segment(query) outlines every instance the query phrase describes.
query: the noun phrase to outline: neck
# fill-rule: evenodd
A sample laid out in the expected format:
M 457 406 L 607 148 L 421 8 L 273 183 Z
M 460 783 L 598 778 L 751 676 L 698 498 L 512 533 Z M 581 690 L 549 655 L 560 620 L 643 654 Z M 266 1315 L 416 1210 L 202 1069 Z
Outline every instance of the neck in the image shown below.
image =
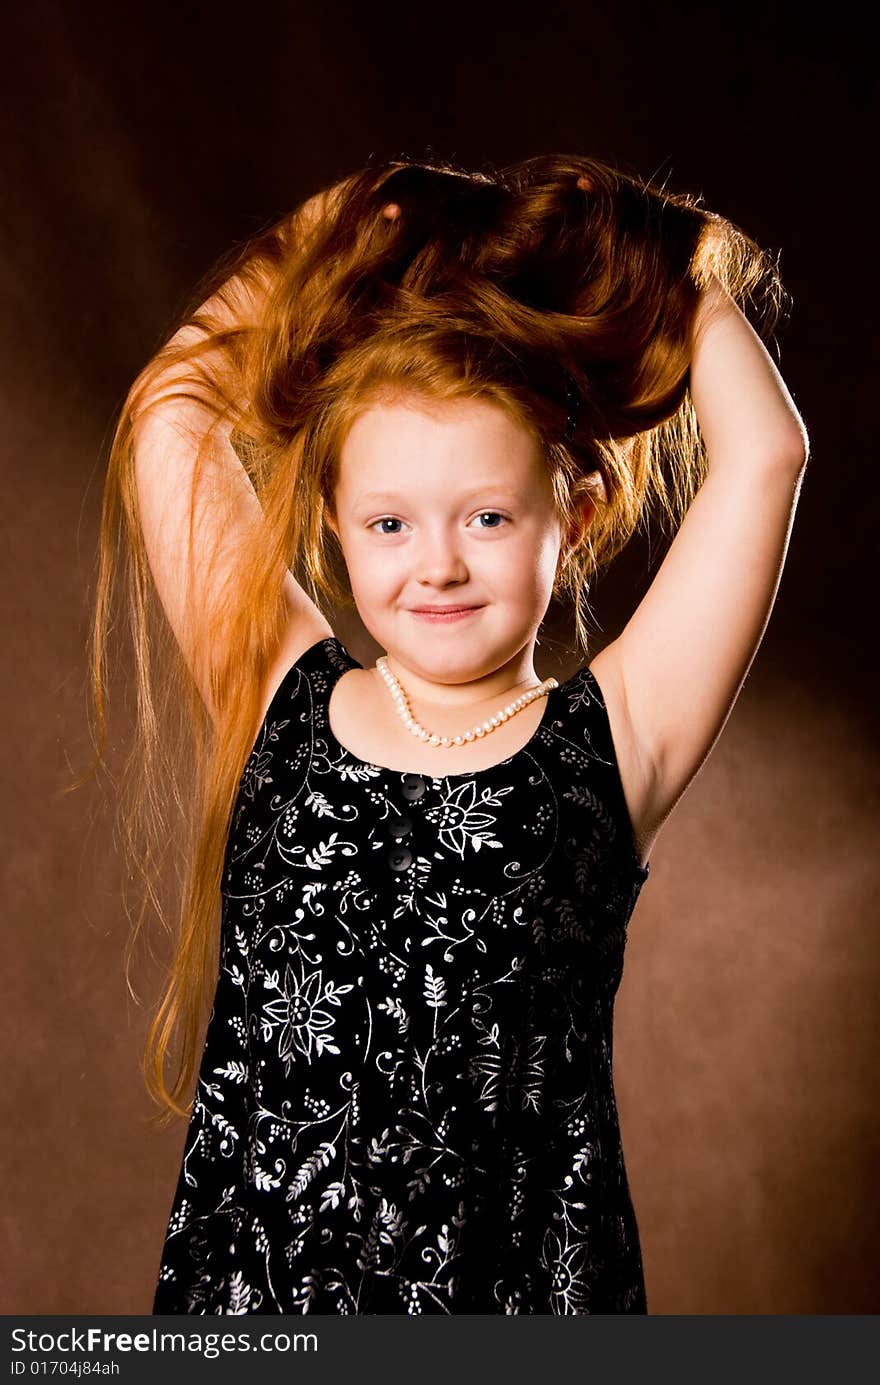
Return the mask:
M 531 667 L 530 661 L 522 655 L 485 677 L 457 683 L 440 683 L 427 680 L 399 663 L 396 657 L 385 655 L 386 668 L 393 674 L 405 692 L 408 700 L 413 707 L 417 706 L 428 712 L 461 712 L 473 709 L 477 711 L 514 698 L 536 686 L 541 681 Z M 371 671 L 374 677 L 384 683 L 377 668 Z

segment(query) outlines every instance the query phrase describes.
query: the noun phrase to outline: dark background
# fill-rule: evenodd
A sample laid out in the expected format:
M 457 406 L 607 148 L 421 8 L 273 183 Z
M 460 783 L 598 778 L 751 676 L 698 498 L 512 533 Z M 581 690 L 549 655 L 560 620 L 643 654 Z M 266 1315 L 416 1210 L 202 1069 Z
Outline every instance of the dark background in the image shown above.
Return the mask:
M 3 406 L 2 605 L 8 645 L 2 665 L 5 972 L 11 984 L 3 1011 L 4 1313 L 148 1313 L 184 1135 L 183 1124 L 155 1133 L 138 1068 L 155 978 L 145 968 L 140 1008 L 125 993 L 122 956 L 128 925 L 120 900 L 119 859 L 101 791 L 58 792 L 87 762 L 85 655 L 106 444 L 126 390 L 216 258 L 312 193 L 376 157 L 446 157 L 478 170 L 548 151 L 590 154 L 702 197 L 775 253 L 794 306 L 779 335 L 781 370 L 810 431 L 811 453 L 776 609 L 722 740 L 657 839 L 650 880 L 633 918 L 617 1012 L 615 1075 L 629 1174 L 642 1235 L 650 1311 L 665 1314 L 876 1313 L 878 1220 L 877 659 L 875 648 L 875 399 L 874 54 L 854 9 L 567 3 L 532 7 L 294 4 L 63 4 L 38 1 L 6 9 L 0 150 L 0 397 Z M 654 572 L 668 540 L 655 530 L 618 561 L 592 602 L 604 642 L 617 634 Z M 358 658 L 368 645 L 348 618 L 336 627 Z M 111 751 L 121 758 L 130 722 L 121 709 Z

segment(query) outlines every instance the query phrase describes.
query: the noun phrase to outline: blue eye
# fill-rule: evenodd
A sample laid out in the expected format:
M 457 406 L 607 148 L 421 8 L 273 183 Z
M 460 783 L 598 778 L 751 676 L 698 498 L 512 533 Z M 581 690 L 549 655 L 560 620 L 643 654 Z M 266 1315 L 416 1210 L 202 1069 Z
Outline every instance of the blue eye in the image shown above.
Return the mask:
M 392 516 L 383 516 L 367 525 L 368 529 L 375 529 L 381 534 L 394 537 L 399 532 L 386 529 L 379 529 L 378 526 L 389 524 L 401 524 L 400 520 Z M 505 524 L 510 522 L 507 517 L 496 511 L 481 511 L 475 518 L 482 519 L 489 515 Z M 490 530 L 497 529 L 501 525 L 494 524 L 489 526 L 480 526 Z

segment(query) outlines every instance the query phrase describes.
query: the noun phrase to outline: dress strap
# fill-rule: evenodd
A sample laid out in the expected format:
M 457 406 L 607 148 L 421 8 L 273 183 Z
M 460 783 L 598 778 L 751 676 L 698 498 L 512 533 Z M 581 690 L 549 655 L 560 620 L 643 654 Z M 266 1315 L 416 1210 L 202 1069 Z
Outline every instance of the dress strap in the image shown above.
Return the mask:
M 316 672 L 336 672 L 340 675 L 352 667 L 361 667 L 337 637 L 329 636 L 318 640 L 303 651 L 291 667 L 309 674 Z
M 565 700 L 567 732 L 577 744 L 585 749 L 591 762 L 591 772 L 601 789 L 601 795 L 613 817 L 622 853 L 627 856 L 636 874 L 646 880 L 650 870 L 649 863 L 641 865 L 619 767 L 619 763 L 606 703 L 601 686 L 589 666 L 585 666 L 557 690 Z

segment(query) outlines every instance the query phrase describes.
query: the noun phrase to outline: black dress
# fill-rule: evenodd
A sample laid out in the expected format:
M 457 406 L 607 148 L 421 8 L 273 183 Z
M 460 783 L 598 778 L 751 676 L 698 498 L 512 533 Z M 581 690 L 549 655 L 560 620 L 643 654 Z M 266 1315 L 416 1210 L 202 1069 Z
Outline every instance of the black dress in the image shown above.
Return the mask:
M 629 919 L 650 868 L 638 862 L 602 693 L 586 666 L 548 694 L 542 722 L 526 746 L 494 767 L 439 776 L 393 771 L 359 760 L 334 738 L 326 709 L 336 679 L 359 663 L 332 636 L 311 646 L 283 676 L 240 780 L 224 863 L 219 977 L 154 1297 L 154 1314 L 606 1314 L 647 1312 L 639 1236 L 626 1178 L 612 1078 L 612 1023 Z

